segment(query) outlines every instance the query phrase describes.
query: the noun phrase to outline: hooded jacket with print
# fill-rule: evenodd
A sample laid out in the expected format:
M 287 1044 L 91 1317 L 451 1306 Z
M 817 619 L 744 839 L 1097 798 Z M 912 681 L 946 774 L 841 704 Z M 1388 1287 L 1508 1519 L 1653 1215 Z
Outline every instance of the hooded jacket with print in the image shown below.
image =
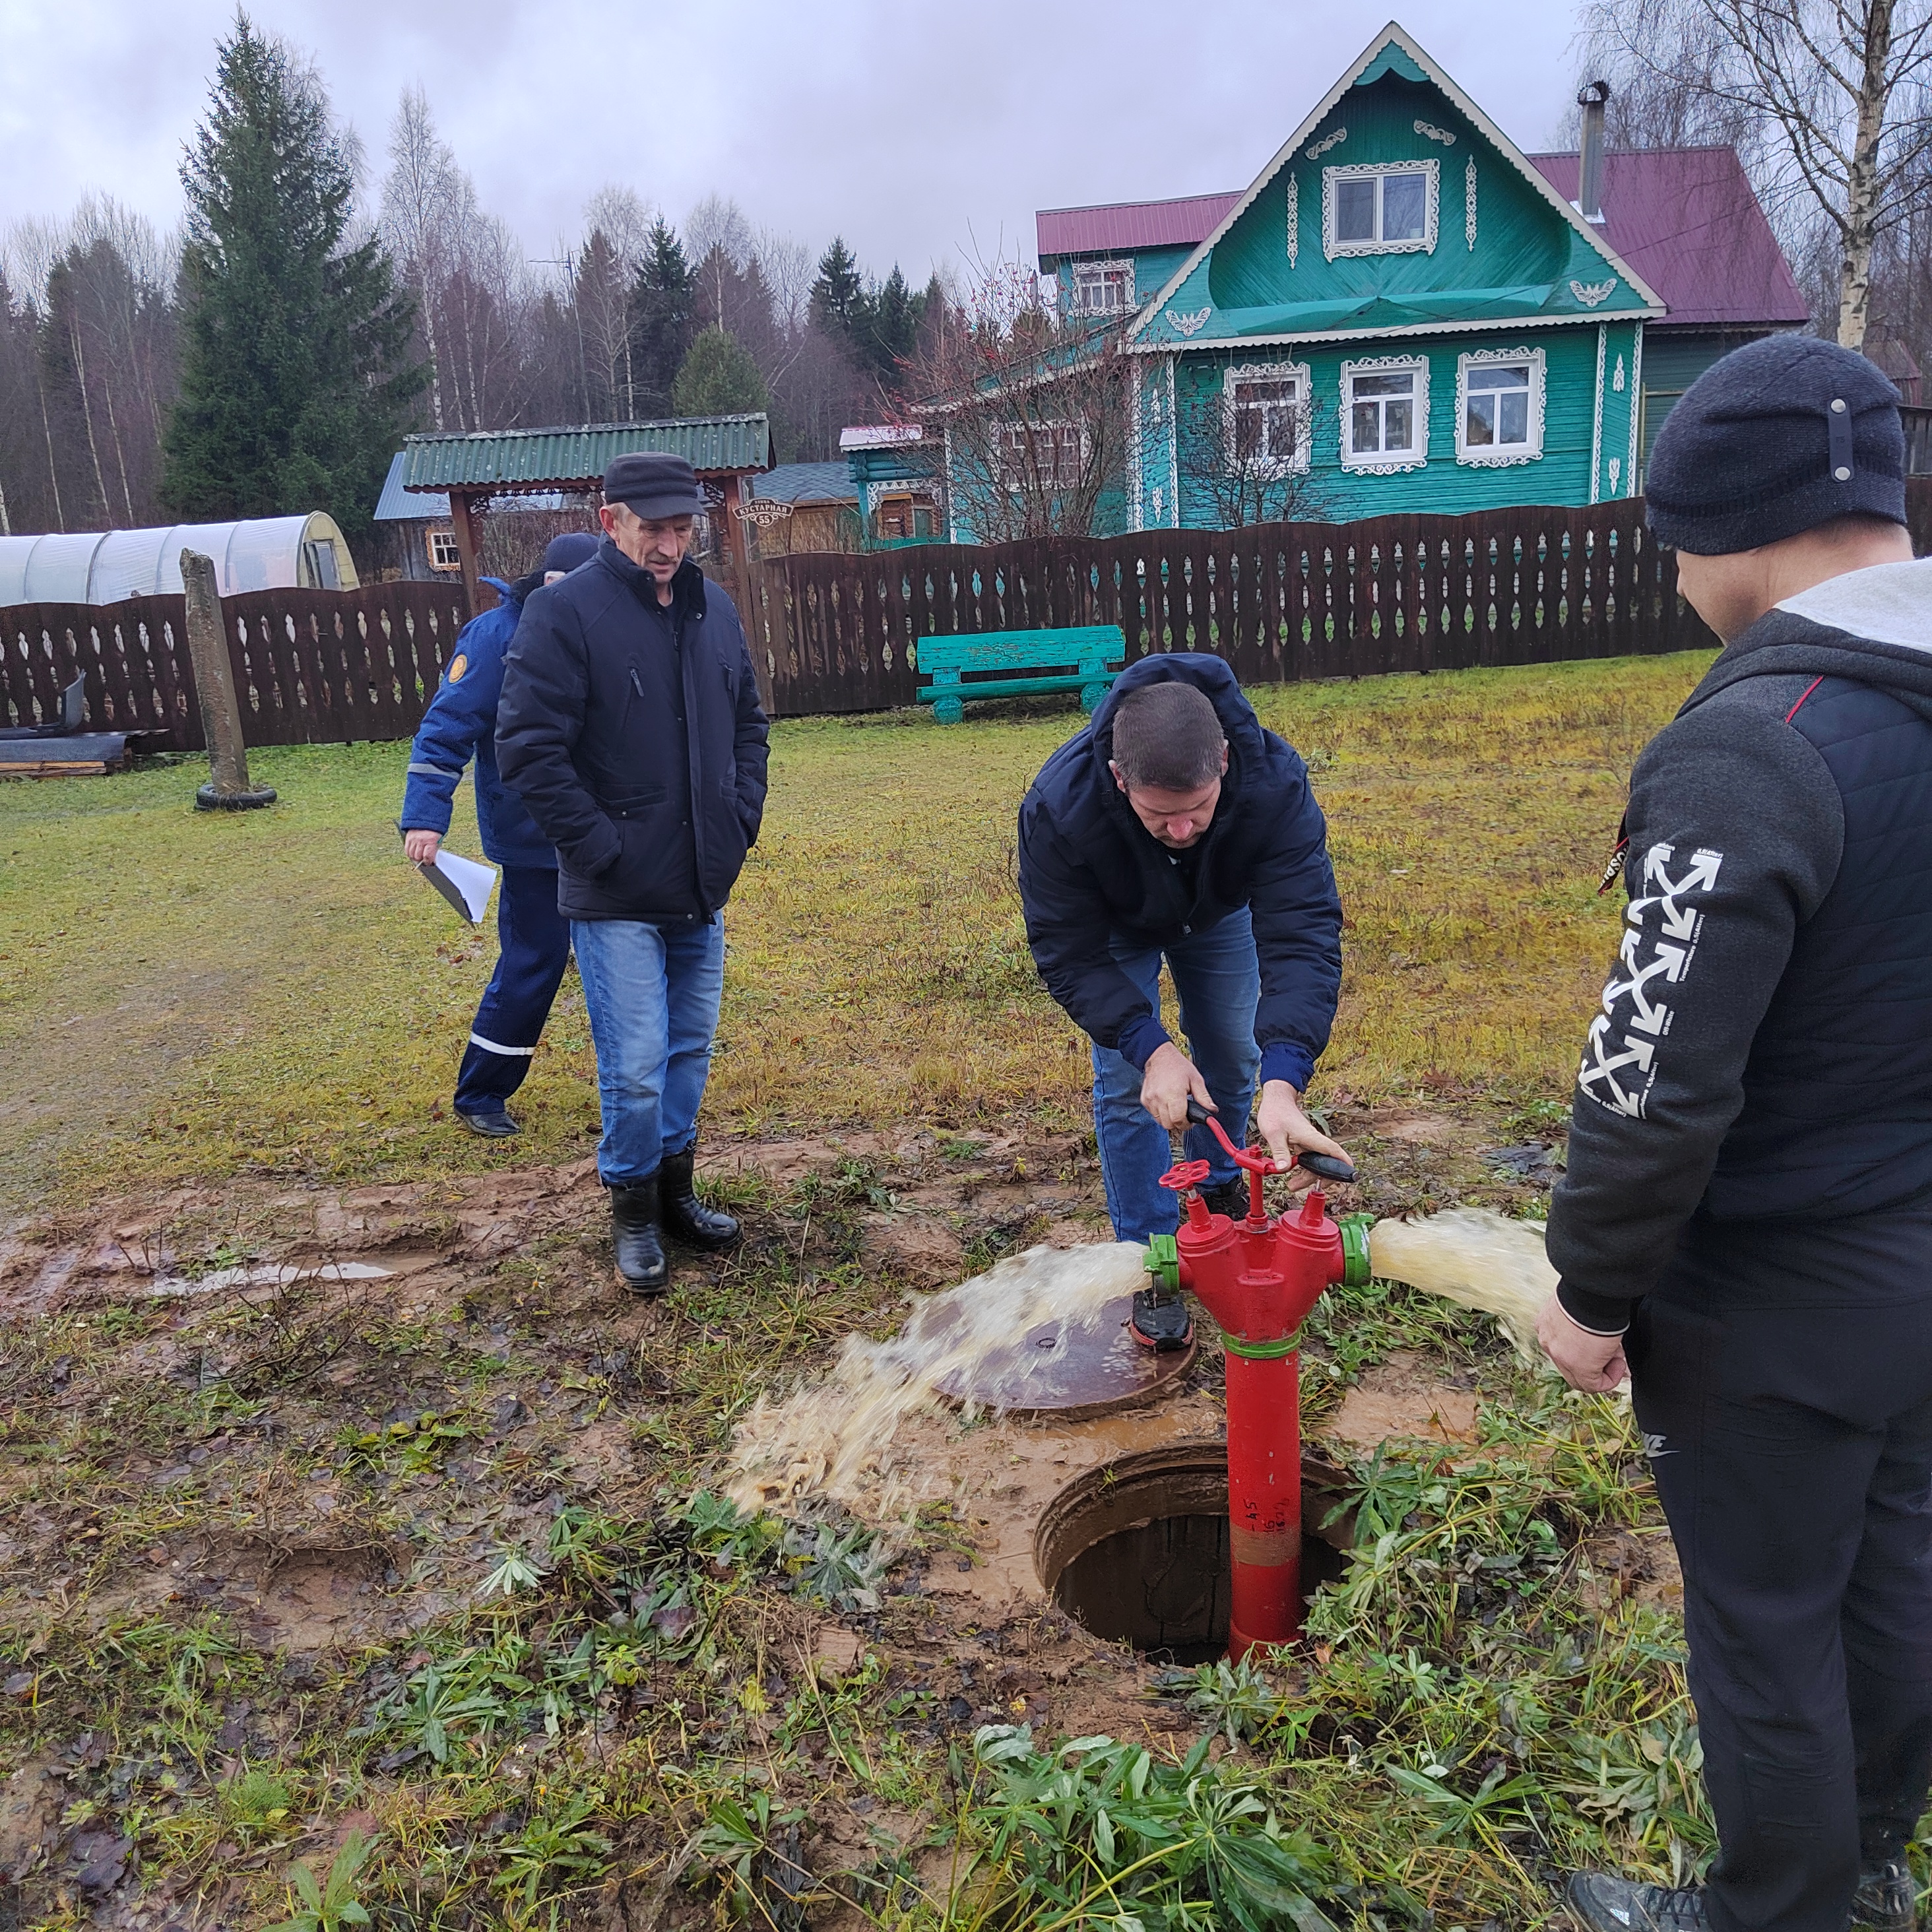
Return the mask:
M 1932 1192 L 1932 560 L 1879 566 L 1827 580 L 1770 611 L 1729 646 L 1636 766 L 1625 823 L 1627 908 L 1621 947 L 1586 1046 L 1574 1102 L 1568 1171 L 1553 1199 L 1546 1242 L 1565 1310 L 1587 1329 L 1616 1334 L 1661 1274 L 1694 1213 L 1718 1221 L 1834 1220 L 1894 1209 Z

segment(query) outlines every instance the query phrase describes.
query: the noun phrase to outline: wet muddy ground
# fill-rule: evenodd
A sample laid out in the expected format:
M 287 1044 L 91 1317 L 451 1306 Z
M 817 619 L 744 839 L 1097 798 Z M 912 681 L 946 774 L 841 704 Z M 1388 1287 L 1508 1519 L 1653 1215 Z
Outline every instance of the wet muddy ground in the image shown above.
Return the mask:
M 345 1813 L 322 1804 L 294 1819 L 269 1850 L 221 1838 L 176 1868 L 112 1824 L 107 1744 L 82 1722 L 35 1724 L 46 1657 L 146 1619 L 185 1624 L 206 1616 L 270 1666 L 258 1693 L 223 1715 L 212 1775 L 292 1750 L 308 1697 L 377 1650 L 406 1666 L 412 1634 L 473 1610 L 506 1551 L 537 1549 L 566 1507 L 640 1515 L 716 1472 L 735 1416 L 759 1393 L 813 1372 L 847 1328 L 891 1329 L 906 1291 L 952 1283 L 1016 1246 L 1108 1239 L 1090 1151 L 1077 1138 L 938 1131 L 778 1138 L 714 1148 L 704 1171 L 748 1218 L 746 1247 L 724 1259 L 680 1257 L 678 1294 L 646 1305 L 615 1292 L 592 1164 L 346 1192 L 247 1180 L 20 1222 L 1 1234 L 0 1574 L 16 1748 L 0 1798 L 0 1876 L 22 1910 L 61 1910 L 70 1923 L 186 1928 L 248 1924 L 266 1874 L 341 1841 Z M 1022 1720 L 1046 1733 L 1169 1738 L 1187 1729 L 1141 1659 L 1092 1638 L 1053 1606 L 1034 1570 L 1034 1534 L 1042 1508 L 1075 1478 L 1126 1452 L 1223 1435 L 1219 1348 L 1206 1336 L 1196 1362 L 1160 1400 L 1125 1414 L 1076 1424 L 928 1414 L 911 1426 L 929 1504 L 877 1610 L 839 1616 L 782 1606 L 768 1631 L 780 1680 L 837 1682 L 868 1670 L 902 1684 L 932 1738 Z M 1494 1159 L 1509 1124 L 1484 1116 L 1341 1111 L 1334 1121 L 1361 1163 L 1365 1185 L 1335 1205 L 1390 1213 L 1460 1199 L 1532 1208 L 1536 1184 Z M 1478 1436 L 1477 1375 L 1412 1353 L 1321 1372 L 1330 1349 L 1310 1346 L 1309 1435 L 1345 1456 L 1391 1438 L 1421 1438 L 1453 1454 Z M 933 1820 L 863 1799 L 814 1813 L 807 1832 L 817 1870 L 916 1845 Z M 1670 1598 L 1668 1545 L 1630 1535 L 1603 1544 L 1599 1588 Z M 406 1772 L 378 1756 L 366 1770 L 370 1804 Z M 700 1910 L 666 1896 L 652 1908 L 668 1924 Z M 747 1706 L 740 1719 L 754 1742 L 770 1716 Z

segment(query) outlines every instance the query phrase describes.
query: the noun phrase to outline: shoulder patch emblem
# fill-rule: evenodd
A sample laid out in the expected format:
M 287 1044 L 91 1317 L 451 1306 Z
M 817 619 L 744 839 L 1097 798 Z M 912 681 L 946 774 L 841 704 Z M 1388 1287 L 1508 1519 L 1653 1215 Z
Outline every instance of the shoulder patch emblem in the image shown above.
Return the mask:
M 459 652 L 450 662 L 446 672 L 447 681 L 452 684 L 460 680 L 468 668 L 466 656 Z

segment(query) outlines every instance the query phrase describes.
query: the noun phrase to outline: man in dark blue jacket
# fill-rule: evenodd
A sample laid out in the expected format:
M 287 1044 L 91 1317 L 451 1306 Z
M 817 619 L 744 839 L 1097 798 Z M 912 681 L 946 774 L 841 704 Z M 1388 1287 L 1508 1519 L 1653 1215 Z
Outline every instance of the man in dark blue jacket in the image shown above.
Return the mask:
M 1300 1099 L 1328 1037 L 1340 990 L 1341 911 L 1325 845 L 1325 823 L 1298 754 L 1261 724 L 1225 663 L 1208 654 L 1150 656 L 1124 670 L 1086 728 L 1053 754 L 1036 778 L 1019 812 L 1019 881 L 1030 947 L 1048 989 L 1093 1040 L 1095 1126 L 1109 1214 L 1118 1238 L 1139 1240 L 1177 1228 L 1177 1196 L 1158 1183 L 1172 1162 L 1170 1131 L 1186 1127 L 1190 1100 L 1216 1112 L 1238 1144 L 1244 1139 L 1259 1073 L 1261 1136 L 1284 1166 L 1304 1151 L 1347 1157 L 1304 1113 Z M 1132 1330 L 1150 1347 L 1184 1347 L 1191 1330 L 1183 1304 L 1147 1293 L 1136 1299 Z M 1210 1162 L 1209 1198 L 1225 1208 L 1240 1178 L 1206 1127 L 1187 1130 L 1187 1156 Z M 1159 1018 L 1162 958 L 1174 981 L 1191 1056 L 1172 1040 Z
M 1628 894 L 1620 948 L 1584 1048 L 1564 1178 L 1553 1197 L 1546 1243 L 1560 1282 L 1538 1324 L 1546 1348 L 1575 1386 L 1606 1390 L 1630 1372 L 1635 1417 L 1682 1564 L 1690 1687 L 1720 1850 L 1702 1886 L 1672 1888 L 1589 1872 L 1570 1883 L 1571 1916 L 1594 1932 L 1913 1932 L 1917 1898 L 1907 1852 L 1932 1784 L 1932 560 L 1915 561 L 1906 524 L 1905 446 L 1895 390 L 1869 360 L 1837 344 L 1793 334 L 1761 340 L 1718 362 L 1683 395 L 1657 438 L 1646 488 L 1654 537 L 1678 548 L 1678 586 L 1726 647 L 1635 767 L 1616 869 Z
M 694 1192 L 695 1136 L 722 990 L 724 904 L 759 829 L 766 792 L 768 733 L 741 624 L 730 601 L 686 556 L 700 497 L 692 468 L 680 458 L 655 452 L 618 458 L 606 471 L 601 518 L 606 535 L 592 563 L 530 598 L 511 646 L 498 720 L 501 770 L 560 854 L 560 907 L 568 918 L 596 1048 L 602 1116 L 598 1171 L 610 1193 L 618 1272 L 632 1292 L 656 1294 L 669 1285 L 663 1229 L 701 1249 L 725 1249 L 740 1238 L 736 1220 L 704 1206 Z
M 418 866 L 433 861 L 451 824 L 454 796 L 465 768 L 474 757 L 476 813 L 484 854 L 502 868 L 498 901 L 499 959 L 473 1022 L 458 1072 L 454 1106 L 457 1118 L 475 1132 L 494 1138 L 520 1131 L 506 1105 L 524 1080 L 569 958 L 569 928 L 557 908 L 556 854 L 498 772 L 494 739 L 506 652 L 529 595 L 589 560 L 597 541 L 586 533 L 567 533 L 552 539 L 538 568 L 512 585 L 490 578 L 500 602 L 465 626 L 411 748 L 400 824 L 406 858 Z

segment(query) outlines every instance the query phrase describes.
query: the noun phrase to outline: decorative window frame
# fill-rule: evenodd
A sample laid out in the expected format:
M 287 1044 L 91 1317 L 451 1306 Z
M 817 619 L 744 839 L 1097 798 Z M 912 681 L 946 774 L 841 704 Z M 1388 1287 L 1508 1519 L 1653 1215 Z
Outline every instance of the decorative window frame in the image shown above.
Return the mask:
M 1464 466 L 1496 468 L 1520 466 L 1540 460 L 1544 454 L 1546 369 L 1544 350 L 1540 347 L 1484 350 L 1465 352 L 1458 358 L 1455 416 L 1456 460 Z M 1466 442 L 1469 371 L 1474 365 L 1523 363 L 1531 368 L 1531 380 L 1528 395 L 1529 442 L 1526 446 L 1472 447 Z
M 1341 468 L 1349 472 L 1392 474 L 1422 469 L 1426 465 L 1430 431 L 1429 410 L 1430 363 L 1426 355 L 1400 355 L 1343 361 L 1340 368 L 1340 446 Z M 1356 375 L 1387 372 L 1400 369 L 1412 370 L 1418 374 L 1414 393 L 1416 443 L 1413 453 L 1356 454 L 1352 446 L 1352 380 Z
M 1440 166 L 1438 158 L 1426 157 L 1409 160 L 1333 166 L 1322 170 L 1322 236 L 1324 257 L 1330 260 L 1420 252 L 1432 254 L 1437 244 L 1439 224 Z M 1420 172 L 1426 176 L 1425 230 L 1420 238 L 1392 242 L 1376 241 L 1340 242 L 1335 236 L 1336 186 L 1339 181 Z
M 1132 316 L 1137 310 L 1138 302 L 1136 263 L 1132 256 L 1092 260 L 1076 260 L 1072 263 L 1069 292 L 1070 313 L 1077 316 Z M 1087 309 L 1080 304 L 1080 278 L 1083 271 L 1091 275 L 1122 271 L 1126 276 L 1127 301 L 1119 309 Z
M 1072 417 L 1035 420 L 1030 426 L 1036 432 L 1052 428 L 1056 434 L 1056 453 L 1065 448 L 1062 432 L 1077 428 L 1078 433 L 1079 466 L 1076 475 L 1070 482 L 1056 474 L 1051 487 L 1056 492 L 1078 488 L 1092 459 L 1092 433 L 1086 422 Z M 1001 418 L 998 424 L 1001 441 L 995 446 L 998 488 L 1006 494 L 1016 495 L 1026 487 L 1024 480 L 1007 466 L 1006 459 L 1007 432 L 1027 428 L 1025 418 Z
M 1292 380 L 1298 385 L 1295 407 L 1298 431 L 1295 453 L 1292 458 L 1256 458 L 1252 472 L 1258 480 L 1279 480 L 1292 475 L 1307 474 L 1310 467 L 1313 420 L 1312 374 L 1310 364 L 1290 362 L 1268 362 L 1229 365 L 1224 371 L 1222 401 L 1223 463 L 1229 475 L 1237 472 L 1235 388 L 1240 381 Z

